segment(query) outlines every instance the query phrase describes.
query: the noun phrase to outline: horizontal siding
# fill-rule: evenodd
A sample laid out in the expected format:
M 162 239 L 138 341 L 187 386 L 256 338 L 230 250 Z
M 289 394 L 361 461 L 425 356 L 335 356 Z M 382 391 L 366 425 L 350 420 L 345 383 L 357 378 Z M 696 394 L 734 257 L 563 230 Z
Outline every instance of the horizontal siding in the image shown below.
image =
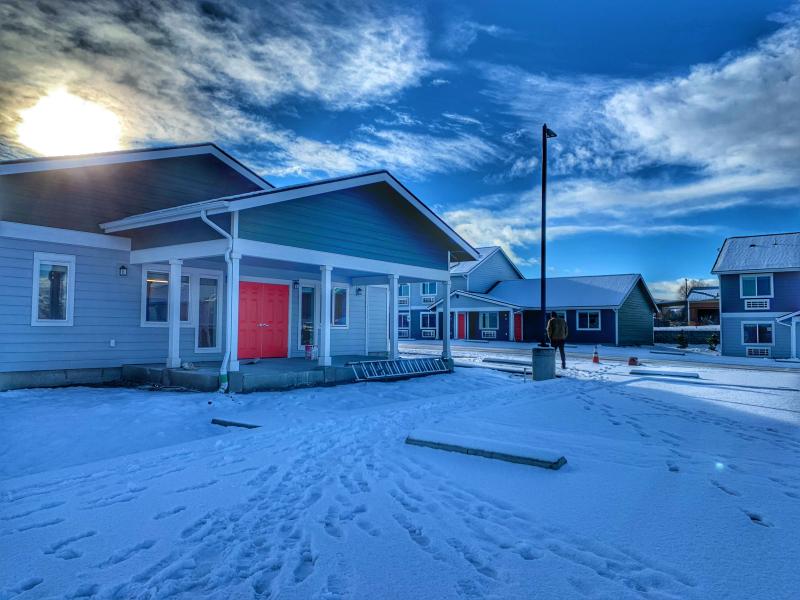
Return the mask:
M 468 282 L 469 284 L 468 290 L 480 293 L 485 293 L 499 281 L 516 279 L 520 278 L 516 271 L 506 257 L 501 251 L 497 251 L 490 257 L 474 268 L 469 274 Z
M 653 345 L 653 308 L 645 292 L 643 282 L 640 280 L 619 309 L 617 315 L 619 322 L 619 345 Z
M 756 313 L 751 317 L 744 318 L 732 317 L 725 317 L 721 319 L 720 330 L 722 355 L 746 357 L 746 346 L 742 344 L 742 321 L 758 321 L 771 322 L 773 326 L 774 345 L 770 346 L 772 358 L 789 358 L 791 354 L 791 327 L 779 324 L 773 318 L 759 318 Z
M 613 309 L 601 309 L 601 331 L 578 331 L 576 325 L 577 311 L 573 309 L 566 311 L 566 320 L 569 331 L 566 343 L 577 344 L 615 344 L 615 314 Z M 535 311 L 525 310 L 523 314 L 523 325 L 524 341 L 529 342 L 541 340 L 544 327 L 541 311 Z
M 443 269 L 447 269 L 447 252 L 456 248 L 441 231 L 386 184 L 380 183 L 245 210 L 240 213 L 239 230 L 240 237 L 258 241 L 411 265 Z
M 800 310 L 800 270 L 790 272 L 779 272 L 773 273 L 773 297 L 770 301 L 770 307 L 764 312 L 792 312 Z M 740 296 L 740 276 L 736 275 L 720 275 L 720 306 L 721 312 L 733 313 L 743 312 L 756 314 L 760 311 L 744 311 L 744 300 Z

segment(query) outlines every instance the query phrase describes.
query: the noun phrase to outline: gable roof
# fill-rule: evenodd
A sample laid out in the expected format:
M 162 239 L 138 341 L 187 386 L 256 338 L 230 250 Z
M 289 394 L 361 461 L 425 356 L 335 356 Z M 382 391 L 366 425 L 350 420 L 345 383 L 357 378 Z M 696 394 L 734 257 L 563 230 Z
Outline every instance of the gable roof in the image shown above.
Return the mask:
M 112 233 L 183 220 L 197 218 L 203 213 L 210 215 L 226 213 L 290 201 L 336 191 L 364 186 L 376 183 L 387 183 L 396 193 L 413 206 L 426 218 L 430 221 L 459 248 L 459 259 L 470 261 L 478 259 L 478 252 L 434 212 L 429 208 L 386 169 L 298 184 L 218 198 L 130 216 L 119 220 L 102 223 L 101 227 L 108 233 Z
M 729 273 L 792 270 L 800 270 L 800 232 L 792 233 L 770 234 L 752 236 L 731 237 L 725 240 L 712 269 L 712 273 Z
M 24 159 L 0 162 L 0 195 L 3 199 L 2 219 L 8 221 L 98 233 L 101 222 L 122 218 L 149 210 L 157 210 L 225 195 L 269 189 L 271 185 L 213 144 L 196 144 L 184 146 L 64 157 Z
M 556 277 L 547 279 L 547 308 L 598 308 L 603 307 L 616 308 L 622 305 L 636 285 L 641 281 L 646 293 L 654 308 L 658 308 L 640 274 L 622 274 L 618 275 L 584 276 L 576 277 Z M 525 280 L 510 280 L 498 282 L 487 294 L 494 299 L 511 304 L 528 308 L 540 309 L 540 279 L 527 279 Z
M 512 267 L 522 280 L 524 276 L 517 267 L 504 251 L 501 246 L 491 246 L 487 247 L 476 247 L 479 257 L 477 261 L 463 262 L 458 262 L 451 266 L 450 271 L 451 275 L 455 275 L 462 276 L 467 275 L 491 257 L 499 252 Z
M 698 286 L 691 289 L 687 299 L 690 302 L 695 302 L 719 300 L 720 289 L 719 286 Z

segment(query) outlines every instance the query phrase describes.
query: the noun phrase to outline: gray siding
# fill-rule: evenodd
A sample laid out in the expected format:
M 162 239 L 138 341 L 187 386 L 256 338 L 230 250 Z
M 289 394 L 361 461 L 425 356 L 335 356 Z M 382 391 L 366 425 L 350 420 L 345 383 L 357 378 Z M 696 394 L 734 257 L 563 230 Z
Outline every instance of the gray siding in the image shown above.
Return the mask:
M 166 360 L 168 331 L 166 327 L 140 327 L 141 293 L 141 267 L 128 264 L 128 252 L 78 246 L 4 238 L 0 237 L 0 270 L 4 283 L 2 298 L 3 310 L 0 314 L 0 338 L 3 342 L 0 352 L 0 372 L 80 368 L 117 367 L 123 364 L 161 362 Z M 31 301 L 33 286 L 33 263 L 34 251 L 71 255 L 76 257 L 74 318 L 72 327 L 31 326 Z M 182 358 L 193 361 L 220 359 L 220 354 L 194 354 L 194 327 L 181 327 Z M 117 270 L 122 263 L 128 265 L 128 277 L 120 277 Z M 110 345 L 111 339 L 115 340 L 115 348 Z
M 653 307 L 646 295 L 641 279 L 618 310 L 618 345 L 640 345 L 653 343 Z
M 468 274 L 468 291 L 481 293 L 485 293 L 499 281 L 521 278 L 506 257 L 501 251 L 494 252 L 494 254 L 477 266 Z
M 369 321 L 368 332 L 368 352 L 385 352 L 388 347 L 388 287 L 370 286 L 367 291 L 368 297 L 368 317 Z
M 242 238 L 271 243 L 430 268 L 447 269 L 448 250 L 456 250 L 455 244 L 431 222 L 386 184 L 378 183 L 245 210 L 240 213 L 239 233 Z

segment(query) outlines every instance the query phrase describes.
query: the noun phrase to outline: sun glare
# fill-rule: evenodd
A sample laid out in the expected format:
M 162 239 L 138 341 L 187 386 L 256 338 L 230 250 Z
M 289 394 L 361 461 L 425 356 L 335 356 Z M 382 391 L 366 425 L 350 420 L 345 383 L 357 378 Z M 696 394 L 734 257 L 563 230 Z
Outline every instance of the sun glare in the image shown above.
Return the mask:
M 71 155 L 116 150 L 120 148 L 121 123 L 116 114 L 100 105 L 71 94 L 64 90 L 57 90 L 43 97 L 31 108 L 19 112 L 22 120 L 17 129 L 19 141 L 36 152 L 46 156 Z

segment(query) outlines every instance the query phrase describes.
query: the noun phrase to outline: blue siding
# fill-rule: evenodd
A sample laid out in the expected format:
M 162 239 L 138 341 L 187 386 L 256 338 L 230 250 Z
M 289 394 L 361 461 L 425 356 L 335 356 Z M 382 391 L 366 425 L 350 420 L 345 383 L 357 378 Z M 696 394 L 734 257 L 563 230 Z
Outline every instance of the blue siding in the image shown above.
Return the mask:
M 653 345 L 653 316 L 654 308 L 646 294 L 643 281 L 639 281 L 617 312 L 617 318 L 619 319 L 618 338 L 619 345 Z
M 239 232 L 242 238 L 290 246 L 425 267 L 447 269 L 448 250 L 456 250 L 455 245 L 432 223 L 384 182 L 245 210 L 240 213 Z
M 615 344 L 615 314 L 613 309 L 601 309 L 601 329 L 597 331 L 578 331 L 576 325 L 576 310 L 566 310 L 566 319 L 569 331 L 567 342 L 574 344 Z M 528 342 L 539 341 L 541 338 L 543 326 L 541 311 L 524 311 L 523 323 L 524 341 Z
M 468 313 L 467 318 L 469 323 L 468 330 L 468 339 L 473 340 L 479 340 L 488 339 L 483 337 L 482 331 L 479 326 L 480 322 L 480 312 Z M 506 311 L 499 311 L 498 322 L 499 327 L 496 331 L 496 340 L 503 341 L 508 341 L 509 337 L 509 313 Z
M 742 342 L 742 322 L 762 321 L 772 324 L 774 344 L 770 346 L 772 358 L 789 358 L 791 354 L 791 327 L 777 323 L 774 318 L 766 317 L 759 317 L 757 313 L 752 316 L 742 317 L 733 317 L 729 316 L 721 318 L 721 351 L 723 355 L 746 357 L 746 346 Z
M 770 308 L 765 312 L 793 312 L 800 309 L 800 270 L 790 272 L 779 272 L 773 273 L 773 297 L 770 301 Z M 720 290 L 721 312 L 726 313 L 732 313 L 745 312 L 744 301 L 740 296 L 739 274 L 733 275 L 721 275 L 720 280 Z M 756 315 L 759 311 L 745 311 Z

